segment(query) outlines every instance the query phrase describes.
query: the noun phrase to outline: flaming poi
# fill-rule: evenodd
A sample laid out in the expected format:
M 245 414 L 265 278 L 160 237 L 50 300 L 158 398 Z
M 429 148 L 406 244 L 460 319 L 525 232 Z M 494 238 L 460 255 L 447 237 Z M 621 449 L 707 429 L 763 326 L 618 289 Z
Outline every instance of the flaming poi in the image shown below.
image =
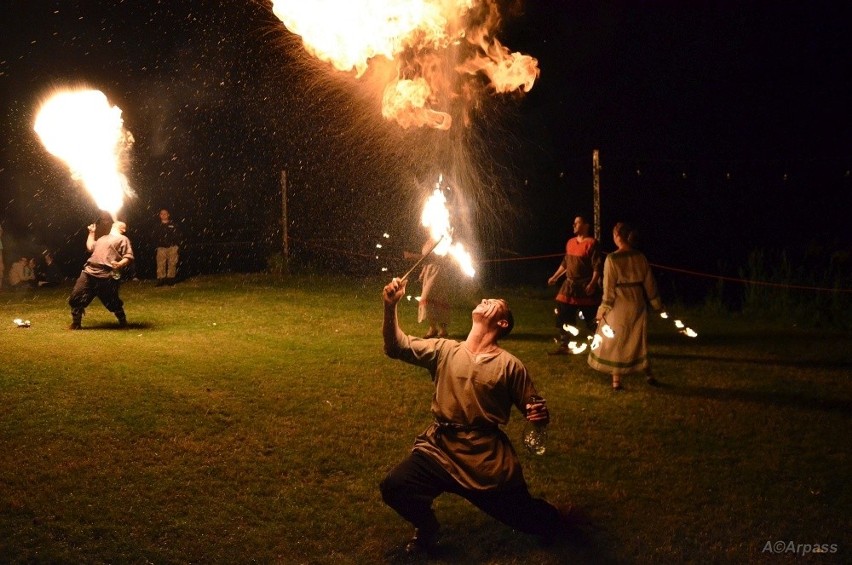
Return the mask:
M 688 327 L 679 319 L 674 319 L 673 322 L 678 332 L 688 337 L 693 338 L 697 337 L 699 335 L 692 328 Z M 662 319 L 669 319 L 668 313 L 664 311 L 659 314 Z
M 568 350 L 575 355 L 581 354 L 587 350 L 589 346 L 589 343 L 593 342 L 594 336 L 590 335 L 586 335 L 585 342 L 581 340 L 572 340 L 567 343 Z M 576 326 L 568 324 L 563 324 L 563 329 L 568 333 L 575 337 L 579 337 L 580 331 Z
M 49 152 L 63 161 L 69 168 L 73 179 L 81 181 L 94 200 L 99 209 L 109 212 L 114 219 L 123 205 L 125 196 L 133 194 L 123 171 L 133 139 L 132 134 L 124 128 L 120 108 L 111 105 L 104 94 L 97 90 L 80 89 L 59 91 L 48 98 L 38 111 L 34 127 L 44 146 Z

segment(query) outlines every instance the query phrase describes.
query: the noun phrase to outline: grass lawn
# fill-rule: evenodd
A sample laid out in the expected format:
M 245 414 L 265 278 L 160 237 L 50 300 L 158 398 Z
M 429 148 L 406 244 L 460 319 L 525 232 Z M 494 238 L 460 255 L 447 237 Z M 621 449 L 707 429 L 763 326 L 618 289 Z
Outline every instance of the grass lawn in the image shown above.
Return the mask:
M 431 381 L 425 371 L 385 358 L 381 350 L 381 281 L 302 276 L 280 280 L 256 274 L 194 278 L 171 288 L 155 288 L 152 281 L 129 282 L 121 289 L 131 327 L 122 331 L 97 299 L 88 310 L 83 331 L 69 332 L 68 288 L 0 293 L 0 561 L 16 563 L 392 563 L 399 560 L 395 550 L 411 536 L 409 526 L 382 503 L 376 486 L 390 467 L 406 456 L 415 436 L 430 422 Z M 444 529 L 439 563 L 561 563 L 800 562 L 839 563 L 852 561 L 850 426 L 852 422 L 852 334 L 776 326 L 740 317 L 681 312 L 700 337 L 692 340 L 676 333 L 671 323 L 652 319 L 649 344 L 660 387 L 651 389 L 640 377 L 625 378 L 626 393 L 612 394 L 607 377 L 588 368 L 584 356 L 552 357 L 552 289 L 490 289 L 483 294 L 507 297 L 515 312 L 517 328 L 502 345 L 524 361 L 553 412 L 548 451 L 542 458 L 519 452 L 532 493 L 556 502 L 571 502 L 585 518 L 577 538 L 551 549 L 490 519 L 461 499 L 445 495 L 435 505 Z M 461 339 L 468 327 L 472 295 L 459 300 L 450 334 Z M 403 329 L 421 335 L 413 300 L 399 305 Z M 516 413 L 507 431 L 512 439 L 521 436 L 522 418 Z M 767 552 L 767 543 L 784 542 L 783 554 Z M 16 328 L 14 318 L 30 319 L 31 328 Z

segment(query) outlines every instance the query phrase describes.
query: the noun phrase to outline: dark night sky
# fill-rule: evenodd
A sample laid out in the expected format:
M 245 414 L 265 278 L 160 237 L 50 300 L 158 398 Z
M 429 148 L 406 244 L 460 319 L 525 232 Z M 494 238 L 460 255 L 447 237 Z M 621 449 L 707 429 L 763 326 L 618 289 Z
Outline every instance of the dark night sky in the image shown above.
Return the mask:
M 479 185 L 475 219 L 486 257 L 559 253 L 576 213 L 591 213 L 591 150 L 601 150 L 602 219 L 605 248 L 611 248 L 608 231 L 617 220 L 631 220 L 645 235 L 645 248 L 653 262 L 709 271 L 755 247 L 794 247 L 818 240 L 837 248 L 850 246 L 846 220 L 850 203 L 849 48 L 840 2 L 527 1 L 523 10 L 510 10 L 499 38 L 511 49 L 537 57 L 542 75 L 529 95 L 488 98 L 468 130 L 411 132 L 382 121 L 377 105 L 345 77 L 306 57 L 295 39 L 261 2 L 186 0 L 6 0 L 0 10 L 5 33 L 0 46 L 0 88 L 3 132 L 0 159 L 0 215 L 7 245 L 29 241 L 59 249 L 82 245 L 83 228 L 94 217 L 93 205 L 37 140 L 31 126 L 38 103 L 54 86 L 83 83 L 103 91 L 123 112 L 125 125 L 136 138 L 129 177 L 138 197 L 124 211 L 143 246 L 143 231 L 161 205 L 174 208 L 200 251 L 228 254 L 228 245 L 254 239 L 273 249 L 280 238 L 280 171 L 287 170 L 291 236 L 295 244 L 318 244 L 357 255 L 369 249 L 383 231 L 403 234 L 417 222 L 422 185 L 446 162 L 476 161 L 473 174 Z M 442 148 L 448 135 L 468 149 L 464 152 Z M 487 207 L 483 195 L 495 197 Z

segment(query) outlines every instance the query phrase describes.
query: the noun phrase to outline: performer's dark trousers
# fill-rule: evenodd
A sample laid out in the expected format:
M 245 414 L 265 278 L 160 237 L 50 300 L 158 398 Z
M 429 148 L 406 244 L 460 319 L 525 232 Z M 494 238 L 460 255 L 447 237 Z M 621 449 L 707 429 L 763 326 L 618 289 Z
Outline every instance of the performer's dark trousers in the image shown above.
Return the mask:
M 437 531 L 438 525 L 432 506 L 434 499 L 445 491 L 461 496 L 492 517 L 523 533 L 545 536 L 553 536 L 559 525 L 559 513 L 555 507 L 543 500 L 532 497 L 523 481 L 518 485 L 490 490 L 477 490 L 464 488 L 436 461 L 422 452 L 414 451 L 408 458 L 392 469 L 380 484 L 383 501 L 421 532 L 429 535 Z
M 123 302 L 119 297 L 119 281 L 111 277 L 97 278 L 82 271 L 75 284 L 68 301 L 72 311 L 72 317 L 75 322 L 79 323 L 84 313 L 85 309 L 96 297 L 100 299 L 104 306 L 121 321 L 126 317 L 123 308 Z
M 582 306 L 556 301 L 556 325 L 558 329 L 561 343 L 566 343 L 575 338 L 562 327 L 566 324 L 574 326 L 576 324 L 578 312 L 582 312 L 585 325 L 590 334 L 594 335 L 597 325 L 595 319 L 598 309 L 598 305 L 586 306 Z

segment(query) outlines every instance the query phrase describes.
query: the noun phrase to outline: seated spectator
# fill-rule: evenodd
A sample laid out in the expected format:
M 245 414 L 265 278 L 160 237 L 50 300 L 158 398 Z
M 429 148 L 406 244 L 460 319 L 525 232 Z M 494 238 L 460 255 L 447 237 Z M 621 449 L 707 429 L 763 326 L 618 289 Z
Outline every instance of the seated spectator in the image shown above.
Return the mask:
M 64 278 L 60 269 L 49 251 L 44 251 L 42 255 L 42 260 L 37 266 L 35 270 L 35 279 L 39 287 L 47 287 L 56 286 L 61 283 Z
M 36 283 L 31 261 L 28 257 L 22 256 L 19 260 L 12 264 L 9 270 L 8 278 L 10 287 L 18 289 L 32 287 Z

